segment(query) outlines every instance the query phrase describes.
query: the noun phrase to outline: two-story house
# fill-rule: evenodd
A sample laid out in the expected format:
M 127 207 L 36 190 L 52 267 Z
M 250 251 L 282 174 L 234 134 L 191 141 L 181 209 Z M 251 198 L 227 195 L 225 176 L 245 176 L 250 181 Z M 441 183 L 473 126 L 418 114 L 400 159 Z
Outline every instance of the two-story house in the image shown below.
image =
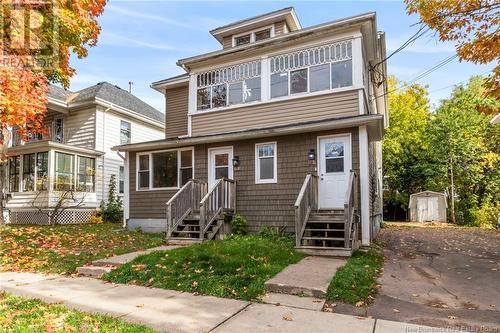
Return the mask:
M 376 233 L 382 217 L 381 141 L 387 121 L 385 46 L 384 32 L 377 32 L 375 12 L 302 28 L 293 8 L 286 8 L 214 29 L 210 32 L 221 44 L 220 50 L 180 60 L 176 63 L 187 73 L 153 83 L 152 87 L 165 95 L 166 105 L 165 139 L 121 146 L 114 148 L 126 154 L 127 181 L 125 196 L 125 217 L 127 226 L 167 232 L 169 238 L 184 239 L 209 239 L 226 230 L 223 222 L 237 212 L 247 218 L 249 232 L 258 232 L 264 227 L 279 227 L 296 235 L 297 245 L 303 252 L 348 255 L 360 242 L 368 246 Z
M 125 174 L 123 155 L 111 150 L 112 146 L 164 138 L 164 114 L 123 89 L 106 82 L 101 82 L 93 86 L 74 92 L 51 85 L 48 94 L 48 108 L 45 120 L 46 129 L 45 134 L 32 135 L 23 141 L 14 132 L 7 153 L 9 157 L 7 174 L 8 178 L 6 209 L 9 213 L 9 223 L 32 223 L 43 224 L 48 222 L 47 214 L 39 212 L 53 209 L 64 193 L 71 191 L 77 202 L 68 199 L 63 203 L 67 206 L 79 206 L 62 212 L 59 223 L 75 223 L 84 222 L 99 206 L 102 200 L 106 200 L 111 175 L 116 175 L 117 191 L 123 194 Z

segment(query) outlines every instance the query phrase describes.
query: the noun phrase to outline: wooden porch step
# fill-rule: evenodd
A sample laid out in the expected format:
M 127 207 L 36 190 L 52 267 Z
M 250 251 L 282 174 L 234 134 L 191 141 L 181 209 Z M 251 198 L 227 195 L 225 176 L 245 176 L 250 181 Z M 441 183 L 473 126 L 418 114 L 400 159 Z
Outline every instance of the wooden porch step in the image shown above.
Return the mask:
M 341 238 L 335 237 L 323 237 L 315 236 L 313 237 L 302 237 L 302 240 L 317 240 L 334 241 L 344 241 L 344 239 L 342 236 Z
M 198 230 L 174 230 L 176 231 L 172 231 L 172 233 L 185 234 L 189 234 L 191 233 L 196 234 L 200 234 L 200 231 Z
M 333 228 L 329 229 L 319 228 L 308 228 L 306 227 L 304 231 L 307 232 L 307 231 L 316 232 L 343 232 L 345 231 L 344 228 Z
M 351 248 L 337 247 L 329 247 L 307 246 L 299 246 L 294 248 L 300 252 L 309 255 L 322 256 L 345 257 L 350 257 L 353 252 Z
M 342 220 L 343 221 L 337 220 L 323 220 L 309 219 L 307 222 L 307 224 L 343 224 L 346 223 Z

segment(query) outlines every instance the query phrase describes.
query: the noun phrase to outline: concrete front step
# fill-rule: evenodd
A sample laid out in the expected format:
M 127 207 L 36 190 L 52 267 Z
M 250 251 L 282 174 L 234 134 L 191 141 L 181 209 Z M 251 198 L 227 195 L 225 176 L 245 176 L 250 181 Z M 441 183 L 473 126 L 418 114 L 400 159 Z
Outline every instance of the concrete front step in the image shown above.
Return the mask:
M 189 245 L 193 244 L 200 243 L 203 241 L 198 238 L 192 238 L 176 237 L 172 237 L 167 240 L 168 245 L 181 245 L 181 246 L 185 245 Z
M 93 266 L 92 266 L 84 266 L 77 268 L 77 273 L 84 276 L 99 278 L 104 274 L 109 272 L 116 268 L 116 267 Z

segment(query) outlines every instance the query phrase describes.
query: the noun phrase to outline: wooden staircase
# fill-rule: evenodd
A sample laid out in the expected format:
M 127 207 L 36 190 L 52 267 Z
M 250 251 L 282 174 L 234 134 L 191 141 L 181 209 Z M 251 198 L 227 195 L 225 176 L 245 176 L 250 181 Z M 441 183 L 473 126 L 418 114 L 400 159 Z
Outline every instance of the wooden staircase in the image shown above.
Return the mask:
M 223 229 L 224 221 L 231 218 L 235 212 L 236 196 L 236 185 L 234 180 L 222 178 L 220 178 L 209 191 L 206 183 L 196 180 L 191 180 L 178 191 L 167 203 L 167 239 L 170 244 L 179 244 L 197 242 L 214 239 Z
M 316 176 L 312 175 L 307 176 L 295 205 L 296 215 L 296 248 L 300 251 L 312 255 L 339 256 L 350 256 L 354 250 L 359 247 L 358 237 L 359 221 L 359 216 L 357 213 L 355 201 L 355 173 L 351 172 L 349 189 L 346 194 L 344 209 L 326 210 L 317 209 L 317 181 Z

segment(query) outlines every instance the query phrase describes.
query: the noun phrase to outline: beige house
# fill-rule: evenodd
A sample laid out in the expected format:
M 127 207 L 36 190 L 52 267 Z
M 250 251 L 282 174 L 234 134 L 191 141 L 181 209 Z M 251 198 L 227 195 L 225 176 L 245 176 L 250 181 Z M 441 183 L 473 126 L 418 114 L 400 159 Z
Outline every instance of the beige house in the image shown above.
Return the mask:
M 221 43 L 221 49 L 209 53 L 181 59 L 177 63 L 186 73 L 153 83 L 151 87 L 165 95 L 166 107 L 165 138 L 161 140 L 117 146 L 116 150 L 125 153 L 128 176 L 125 197 L 125 223 L 130 228 L 141 227 L 145 230 L 166 231 L 169 238 L 192 241 L 217 237 L 227 232 L 227 222 L 235 212 L 247 217 L 249 232 L 258 232 L 264 227 L 278 227 L 296 235 L 297 248 L 310 253 L 348 255 L 360 244 L 369 245 L 376 234 L 382 219 L 381 141 L 387 121 L 385 46 L 385 34 L 377 31 L 375 13 L 369 13 L 325 23 L 307 28 L 302 27 L 293 8 L 286 8 L 214 29 L 210 33 Z
M 120 144 L 140 142 L 162 138 L 164 134 L 164 114 L 123 89 L 106 82 L 101 82 L 87 88 L 74 92 L 54 86 L 50 87 L 48 94 L 48 109 L 45 119 L 46 134 L 33 135 L 23 142 L 14 131 L 7 153 L 9 157 L 7 168 L 7 198 L 5 206 L 9 223 L 34 224 L 48 224 L 48 215 L 39 211 L 51 211 L 63 195 L 70 196 L 72 190 L 76 201 L 65 200 L 65 206 L 73 206 L 62 214 L 59 223 L 77 223 L 86 222 L 88 217 L 98 208 L 101 202 L 107 198 L 109 182 L 112 174 L 116 176 L 119 195 L 124 192 L 125 173 L 124 158 L 110 148 Z

